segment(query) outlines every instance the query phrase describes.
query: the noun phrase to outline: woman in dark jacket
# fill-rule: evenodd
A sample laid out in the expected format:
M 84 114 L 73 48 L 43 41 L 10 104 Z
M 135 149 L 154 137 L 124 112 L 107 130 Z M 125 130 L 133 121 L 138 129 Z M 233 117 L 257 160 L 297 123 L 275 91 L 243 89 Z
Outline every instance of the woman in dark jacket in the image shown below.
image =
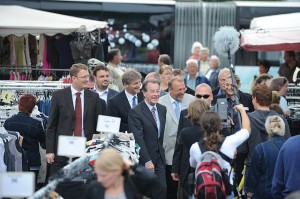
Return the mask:
M 163 199 L 162 196 L 165 195 L 166 190 L 163 187 L 155 174 L 144 167 L 140 165 L 133 165 L 130 161 L 125 159 L 121 157 L 116 150 L 112 149 L 104 149 L 100 154 L 95 164 L 95 172 L 97 176 L 97 181 L 94 181 L 87 187 L 85 195 L 85 199 L 139 199 L 145 196 L 155 199 Z
M 14 115 L 6 120 L 3 127 L 7 130 L 19 132 L 21 136 L 23 136 L 22 148 L 27 152 L 28 161 L 29 169 L 35 173 L 36 180 L 38 175 L 41 164 L 41 159 L 39 149 L 39 142 L 42 148 L 45 148 L 45 137 L 46 135 L 40 121 L 35 119 L 31 117 L 31 113 L 32 113 L 34 108 L 37 103 L 36 97 L 29 94 L 24 94 L 20 99 L 19 106 L 19 110 L 18 114 Z
M 200 140 L 200 138 L 204 135 L 204 131 L 201 127 L 200 123 L 202 115 L 204 111 L 209 110 L 209 106 L 208 105 L 205 101 L 201 100 L 196 100 L 192 102 L 191 102 L 188 108 L 188 114 L 186 117 L 190 119 L 193 125 L 192 127 L 188 127 L 184 128 L 180 131 L 178 140 L 178 144 L 183 146 L 182 154 L 181 156 L 180 165 L 179 176 L 176 176 L 175 173 L 172 173 L 173 179 L 175 179 L 179 177 L 180 182 L 180 186 L 183 187 L 183 197 L 184 199 L 188 198 L 190 190 L 190 187 L 188 183 L 188 175 L 194 171 L 189 165 L 189 151 L 192 144 Z
M 272 179 L 274 171 L 276 161 L 281 147 L 286 140 L 282 137 L 285 133 L 285 124 L 281 117 L 274 115 L 275 116 L 270 116 L 266 119 L 265 126 L 267 132 L 269 136 L 269 140 L 258 145 L 255 148 L 252 159 L 252 163 L 246 176 L 245 189 L 248 193 L 247 194 L 248 198 L 257 199 L 266 198 L 271 199 L 273 198 L 271 193 Z

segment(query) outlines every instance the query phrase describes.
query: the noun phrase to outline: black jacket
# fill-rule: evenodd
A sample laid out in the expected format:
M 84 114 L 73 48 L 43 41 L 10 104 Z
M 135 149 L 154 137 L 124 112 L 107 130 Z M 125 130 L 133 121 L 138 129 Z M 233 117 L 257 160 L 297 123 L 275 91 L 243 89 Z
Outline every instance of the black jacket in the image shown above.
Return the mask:
M 143 166 L 139 165 L 135 165 L 132 169 L 133 171 L 131 175 L 124 174 L 125 178 L 124 187 L 124 191 L 127 199 L 139 199 L 143 197 L 141 196 L 146 196 L 153 199 L 164 199 L 165 193 L 166 191 L 164 186 L 160 182 L 157 176 L 152 172 L 148 170 Z M 92 181 L 88 186 L 85 193 L 85 199 L 104 199 L 105 193 L 105 189 L 98 181 Z
M 5 129 L 11 131 L 19 132 L 24 138 L 23 139 L 22 148 L 27 152 L 28 156 L 28 162 L 29 166 L 40 166 L 41 164 L 41 160 L 39 150 L 39 144 L 40 142 L 42 147 L 45 143 L 45 137 L 46 135 L 42 126 L 41 122 L 35 119 L 31 118 L 28 114 L 21 112 L 17 113 L 19 114 L 13 116 L 5 121 L 4 126 Z

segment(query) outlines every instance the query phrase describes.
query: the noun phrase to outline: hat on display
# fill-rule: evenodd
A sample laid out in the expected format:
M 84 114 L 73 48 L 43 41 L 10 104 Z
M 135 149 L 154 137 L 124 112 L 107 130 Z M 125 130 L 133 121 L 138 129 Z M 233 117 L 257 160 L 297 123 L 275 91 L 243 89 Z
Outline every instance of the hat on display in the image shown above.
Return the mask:
M 87 62 L 89 68 L 93 68 L 100 64 L 104 64 L 104 63 L 97 59 L 93 58 L 92 58 L 88 60 L 88 64 Z

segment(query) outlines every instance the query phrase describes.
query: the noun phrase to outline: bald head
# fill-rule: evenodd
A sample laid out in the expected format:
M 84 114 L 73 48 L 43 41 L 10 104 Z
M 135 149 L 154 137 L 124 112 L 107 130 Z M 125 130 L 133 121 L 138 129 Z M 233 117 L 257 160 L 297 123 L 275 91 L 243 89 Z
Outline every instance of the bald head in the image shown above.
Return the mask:
M 211 88 L 208 84 L 202 83 L 203 84 L 199 84 L 196 88 L 195 91 L 195 95 L 196 99 L 205 100 L 203 101 L 207 102 L 207 104 L 211 105 L 212 99 L 213 101 L 213 96 Z
M 149 72 L 145 78 L 145 80 L 151 79 L 155 79 L 160 81 L 160 77 L 158 72 L 150 72 L 150 74 Z

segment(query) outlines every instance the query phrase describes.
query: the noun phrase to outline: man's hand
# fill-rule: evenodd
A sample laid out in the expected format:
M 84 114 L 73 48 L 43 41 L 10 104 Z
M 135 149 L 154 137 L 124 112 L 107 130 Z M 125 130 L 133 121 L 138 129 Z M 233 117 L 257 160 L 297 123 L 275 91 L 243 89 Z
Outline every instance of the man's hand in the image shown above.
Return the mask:
M 145 167 L 149 170 L 153 172 L 156 170 L 154 170 L 154 166 L 152 162 L 153 161 L 149 161 L 145 163 Z
M 54 153 L 48 153 L 50 154 L 46 154 L 46 157 L 47 163 L 52 164 L 54 161 L 55 156 Z
M 179 177 L 177 173 L 171 173 L 172 179 L 175 181 L 179 181 Z

